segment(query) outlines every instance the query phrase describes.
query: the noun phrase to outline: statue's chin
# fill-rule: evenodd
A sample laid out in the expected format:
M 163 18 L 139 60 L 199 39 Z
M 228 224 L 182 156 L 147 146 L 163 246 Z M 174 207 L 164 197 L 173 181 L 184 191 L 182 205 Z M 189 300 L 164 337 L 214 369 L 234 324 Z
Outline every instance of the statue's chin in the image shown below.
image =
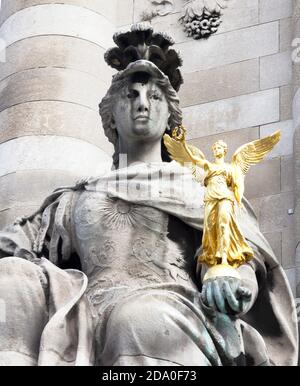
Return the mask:
M 127 131 L 126 140 L 130 137 L 132 141 L 138 141 L 143 140 L 152 141 L 161 140 L 162 137 L 165 131 L 165 129 L 161 129 L 159 128 L 164 126 L 160 125 L 155 125 L 152 123 L 148 121 L 149 122 L 137 122 L 132 126 L 130 131 Z M 125 129 L 124 132 L 126 132 Z
M 136 125 L 136 126 L 133 131 L 134 135 L 139 138 L 143 137 L 150 138 L 148 139 L 153 138 L 151 137 L 155 135 L 153 134 L 151 129 L 146 123 L 145 125 L 139 124 L 141 125 Z

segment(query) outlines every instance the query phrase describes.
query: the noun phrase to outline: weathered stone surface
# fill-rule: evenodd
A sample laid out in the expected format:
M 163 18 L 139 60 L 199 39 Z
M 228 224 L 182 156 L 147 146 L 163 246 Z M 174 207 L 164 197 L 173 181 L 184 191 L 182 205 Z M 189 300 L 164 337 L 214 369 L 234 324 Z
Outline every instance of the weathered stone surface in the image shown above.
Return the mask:
M 250 199 L 249 202 L 252 208 L 257 219 L 258 220 L 259 220 L 260 208 L 260 198 L 253 198 L 255 199 Z
M 188 139 L 193 139 L 199 137 L 232 131 L 236 129 L 246 128 L 254 126 L 261 125 L 274 121 L 278 121 L 279 117 L 279 93 L 278 89 L 273 89 L 252 94 L 232 98 L 200 105 L 188 107 L 183 109 L 184 117 L 184 122 L 188 130 Z
M 191 144 L 196 146 L 203 151 L 205 155 L 209 160 L 213 161 L 213 157 L 211 147 L 215 142 L 221 139 L 227 143 L 228 147 L 227 161 L 229 162 L 231 158 L 234 153 L 241 145 L 259 138 L 259 128 L 255 127 L 250 128 L 232 131 L 219 134 L 196 138 L 187 142 Z
M 280 156 L 285 156 L 293 154 L 293 139 L 295 130 L 292 119 L 287 121 L 261 126 L 260 130 L 260 134 L 261 138 L 267 136 L 271 134 L 277 130 L 281 130 L 281 140 L 272 151 L 268 154 L 267 158 L 272 158 Z
M 285 51 L 290 49 L 293 38 L 293 25 L 292 18 L 286 18 L 280 20 L 280 51 Z
M 157 8 L 158 4 L 154 2 L 153 4 L 151 0 L 135 0 L 134 3 L 134 22 L 138 22 L 141 21 L 141 16 L 145 13 L 149 14 L 151 11 L 155 11 Z M 161 5 L 161 9 L 164 9 L 165 11 L 169 10 L 173 13 L 176 13 L 176 17 L 179 18 L 180 14 L 180 13 L 177 12 L 181 12 L 183 5 L 182 0 L 174 0 L 173 3 L 173 7 L 167 4 L 166 3 L 167 7 L 164 7 L 164 4 Z M 163 30 L 167 32 L 168 28 L 166 24 L 165 24 Z M 153 18 L 153 22 L 160 18 Z M 164 17 L 161 19 L 166 19 L 169 15 Z
M 73 186 L 81 176 L 77 174 L 75 168 L 72 173 L 56 170 L 26 170 L 13 173 L 0 177 L 0 212 L 16 206 L 29 206 L 40 205 L 51 192 L 60 187 L 67 186 Z
M 63 3 L 67 5 L 72 5 L 80 7 L 89 9 L 95 12 L 99 13 L 104 16 L 111 21 L 114 22 L 116 18 L 117 6 L 117 1 L 121 2 L 125 2 L 125 0 L 86 0 L 64 0 Z M 57 0 L 13 0 L 15 1 L 7 0 L 2 0 L 0 18 L 0 24 L 13 14 L 25 8 L 39 5 L 56 4 L 58 3 Z
M 107 19 L 113 23 L 116 23 L 118 17 L 118 13 L 120 10 L 120 2 L 122 2 L 122 0 L 108 0 L 110 1 L 104 0 L 87 0 L 89 1 L 84 1 L 84 6 L 101 14 L 107 18 Z M 123 0 L 123 3 L 126 3 L 126 0 Z M 80 1 L 78 0 L 70 0 L 73 1 Z
M 300 65 L 299 67 L 300 59 L 299 40 L 296 40 L 296 44 L 297 43 L 292 49 L 292 53 L 293 69 L 293 86 L 294 96 L 297 95 L 298 89 L 299 89 L 298 85 L 300 84 L 300 70 L 299 72 Z M 299 20 L 299 24 L 300 24 L 300 18 Z M 299 30 L 300 30 L 300 26 L 299 25 Z
M 241 2 L 238 0 L 232 0 L 230 6 L 226 10 L 222 19 L 222 22 L 216 34 L 218 34 L 244 28 L 258 24 L 258 0 L 244 0 Z M 173 13 L 161 18 L 157 17 L 152 20 L 153 27 L 158 30 L 167 30 L 174 38 L 177 43 L 179 43 L 192 40 L 188 37 L 179 23 L 179 19 L 182 13 L 178 12 L 177 13 Z M 141 7 L 139 11 L 143 11 Z M 195 44 L 199 44 L 199 42 L 195 42 Z M 138 17 L 137 13 L 135 17 Z M 176 5 L 175 9 L 177 9 Z
M 88 9 L 71 5 L 61 4 L 50 4 L 26 8 L 14 14 L 3 23 L 0 29 L 0 37 L 5 41 L 7 46 L 17 41 L 39 35 L 62 35 L 71 36 L 87 40 L 96 44 L 104 48 L 108 48 L 113 44 L 112 37 L 115 29 L 114 25 L 103 16 Z
M 300 300 L 299 296 L 300 290 L 300 278 L 298 266 L 296 266 L 296 298 L 298 299 L 296 299 L 298 307 L 297 306 L 298 314 L 299 316 L 299 308 Z
M 287 51 L 265 57 L 260 58 L 260 85 L 261 89 L 273 88 L 285 85 L 290 84 L 292 80 L 292 67 L 291 52 Z
M 189 73 L 184 75 L 184 83 L 179 93 L 181 104 L 183 107 L 232 97 L 244 94 L 249 94 L 259 90 L 259 63 L 258 59 L 228 65 L 208 70 Z
M 281 19 L 292 16 L 293 10 L 293 0 L 261 0 L 260 3 L 260 14 L 259 12 L 260 18 L 260 22 L 264 23 L 267 22 L 274 20 Z
M 101 122 L 101 118 L 97 112 L 83 106 L 70 103 L 55 101 L 37 101 L 39 102 L 23 103 L 4 110 L 0 114 L 0 143 L 16 138 L 25 136 L 44 135 L 57 135 L 76 138 L 84 140 L 100 148 L 110 155 L 113 153 L 113 147 L 108 141 L 104 133 Z
M 295 239 L 294 232 L 294 228 L 289 228 L 291 229 L 284 230 L 282 233 L 282 264 L 284 268 L 290 268 L 295 267 L 296 244 Z
M 294 189 L 295 199 L 295 204 L 296 214 L 300 213 L 300 159 L 299 161 L 300 152 L 299 154 L 300 148 L 300 131 L 298 126 L 295 131 L 294 140 L 294 183 L 295 191 Z M 300 216 L 296 215 L 296 220 L 298 221 L 299 219 L 299 228 L 300 226 Z M 300 244 L 299 246 L 299 265 L 300 263 Z
M 279 263 L 281 264 L 282 260 L 282 233 L 280 232 L 271 232 L 269 233 L 264 233 L 264 235 L 269 243 Z
M 258 217 L 260 228 L 263 233 L 277 232 L 292 228 L 294 223 L 293 222 L 293 215 L 289 215 L 288 212 L 289 209 L 293 209 L 294 205 L 294 198 L 292 192 L 288 192 L 275 195 L 264 197 L 251 199 L 250 201 L 254 208 L 255 212 Z
M 119 26 L 124 26 L 133 23 L 133 1 L 131 0 L 117 0 L 117 10 L 116 25 Z M 105 0 L 108 4 L 110 2 L 106 0 Z
M 280 120 L 283 121 L 288 120 L 292 118 L 292 110 L 293 92 L 292 87 L 291 85 L 288 85 L 280 87 Z
M 107 83 L 101 80 L 97 79 L 90 75 L 85 73 L 70 69 L 52 68 L 38 68 L 15 74 L 3 80 L 0 84 L 0 111 L 15 105 L 26 102 L 35 101 L 63 101 L 78 104 L 87 107 L 98 112 L 98 105 L 107 90 Z
M 279 51 L 279 26 L 278 22 L 274 22 L 225 33 L 212 36 L 207 40 L 198 41 L 196 45 L 194 41 L 177 44 L 177 48 L 181 51 L 184 59 L 183 69 L 185 73 L 217 67 L 227 64 L 243 61 L 273 54 Z
M 5 227 L 13 223 L 16 219 L 24 216 L 28 216 L 33 213 L 37 210 L 39 209 L 39 205 L 33 205 L 31 206 L 27 204 L 23 206 L 17 206 L 1 211 L 0 212 L 0 230 L 1 230 Z
M 292 268 L 288 269 L 285 269 L 285 272 L 287 276 L 289 282 L 294 296 L 296 296 L 296 268 Z
M 53 36 L 38 36 L 16 42 L 7 48 L 6 53 L 6 63 L 1 63 L 0 70 L 0 80 L 17 72 L 37 68 L 48 67 L 69 68 L 87 73 L 105 81 L 110 81 L 114 72 L 104 61 L 104 49 L 87 41 L 68 36 Z
M 297 128 L 300 124 L 300 89 L 298 89 L 295 94 L 293 100 L 292 106 L 293 116 L 294 126 Z M 299 78 L 299 83 L 294 79 L 295 84 L 300 84 L 300 80 Z M 299 74 L 300 76 L 300 71 Z
M 169 34 L 173 37 L 177 44 L 179 43 L 186 42 L 191 40 L 191 38 L 187 37 L 182 25 L 180 24 L 179 19 L 181 15 L 181 13 L 176 12 L 178 13 L 172 13 L 163 17 L 157 17 L 152 20 L 152 24 L 155 30 L 162 31 L 168 31 Z
M 109 170 L 111 165 L 111 157 L 99 148 L 84 141 L 72 138 L 57 136 L 32 136 L 30 137 L 24 137 L 6 142 L 0 145 L 0 176 L 22 170 L 50 169 L 74 173 L 74 169 L 80 175 L 85 176 L 90 175 L 100 175 L 105 171 Z
M 284 192 L 293 191 L 294 187 L 294 170 L 293 157 L 291 156 L 287 156 L 285 157 L 281 157 L 281 191 Z
M 234 0 L 230 2 L 228 8 L 224 11 L 224 15 L 222 18 L 222 22 L 217 32 L 218 33 L 222 33 L 235 30 L 241 29 L 250 26 L 258 24 L 258 19 L 259 9 L 258 5 L 259 1 L 257 0 L 243 0 L 242 2 L 238 0 Z
M 245 182 L 245 196 L 250 199 L 252 198 L 259 197 L 267 196 L 280 193 L 281 183 L 280 177 L 281 173 L 280 160 L 279 158 L 276 159 L 263 161 L 263 162 L 250 168 L 247 174 Z

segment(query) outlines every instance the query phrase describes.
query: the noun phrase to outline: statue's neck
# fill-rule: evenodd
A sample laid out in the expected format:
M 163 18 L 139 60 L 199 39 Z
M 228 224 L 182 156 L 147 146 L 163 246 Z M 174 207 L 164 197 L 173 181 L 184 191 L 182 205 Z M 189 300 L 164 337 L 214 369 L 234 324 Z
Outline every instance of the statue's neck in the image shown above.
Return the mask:
M 119 149 L 120 159 L 121 163 L 125 163 L 128 165 L 123 165 L 123 167 L 138 163 L 153 163 L 162 162 L 161 151 L 161 140 L 153 142 L 145 141 L 126 142 L 119 138 Z
M 224 164 L 225 162 L 224 158 L 223 157 L 221 158 L 216 158 L 215 160 L 215 164 L 220 165 Z

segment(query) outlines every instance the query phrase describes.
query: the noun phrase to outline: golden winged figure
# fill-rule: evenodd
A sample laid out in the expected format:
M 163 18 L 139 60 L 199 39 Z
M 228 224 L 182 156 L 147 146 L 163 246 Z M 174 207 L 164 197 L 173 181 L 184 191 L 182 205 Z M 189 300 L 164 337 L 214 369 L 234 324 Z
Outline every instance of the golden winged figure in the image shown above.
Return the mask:
M 173 130 L 171 138 L 167 133 L 164 137 L 165 145 L 172 159 L 184 166 L 191 168 L 195 178 L 197 174 L 197 168 L 203 169 L 205 174 L 204 185 L 206 187 L 204 199 L 205 207 L 203 238 L 202 242 L 203 254 L 198 258 L 200 263 L 206 263 L 210 268 L 219 265 L 236 268 L 253 258 L 253 251 L 246 241 L 237 222 L 235 211 L 236 202 L 241 208 L 244 191 L 244 179 L 251 165 L 259 163 L 274 147 L 280 141 L 280 130 L 269 136 L 243 145 L 236 150 L 230 163 L 225 162 L 228 147 L 224 141 L 220 140 L 213 144 L 212 149 L 215 161 L 210 163 L 199 148 L 186 144 L 186 130 L 182 125 Z

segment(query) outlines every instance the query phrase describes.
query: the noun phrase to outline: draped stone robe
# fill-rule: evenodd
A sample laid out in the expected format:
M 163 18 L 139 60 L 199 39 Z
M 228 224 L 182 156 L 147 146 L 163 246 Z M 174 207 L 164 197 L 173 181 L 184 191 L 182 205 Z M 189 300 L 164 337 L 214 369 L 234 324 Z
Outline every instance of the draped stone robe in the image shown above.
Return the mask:
M 189 172 L 172 162 L 133 166 L 81 183 L 74 187 L 59 189 L 46 199 L 38 212 L 2 231 L 0 235 L 0 299 L 5 305 L 5 322 L 0 324 L 0 364 L 53 365 L 239 365 L 297 364 L 297 334 L 295 308 L 287 281 L 268 244 L 261 234 L 250 208 L 243 215 L 242 229 L 255 254 L 255 259 L 247 264 L 255 271 L 260 290 L 248 314 L 236 317 L 224 315 L 207 308 L 200 299 L 201 277 L 196 275 L 195 258 L 200 244 L 203 219 L 203 188 L 193 180 Z

